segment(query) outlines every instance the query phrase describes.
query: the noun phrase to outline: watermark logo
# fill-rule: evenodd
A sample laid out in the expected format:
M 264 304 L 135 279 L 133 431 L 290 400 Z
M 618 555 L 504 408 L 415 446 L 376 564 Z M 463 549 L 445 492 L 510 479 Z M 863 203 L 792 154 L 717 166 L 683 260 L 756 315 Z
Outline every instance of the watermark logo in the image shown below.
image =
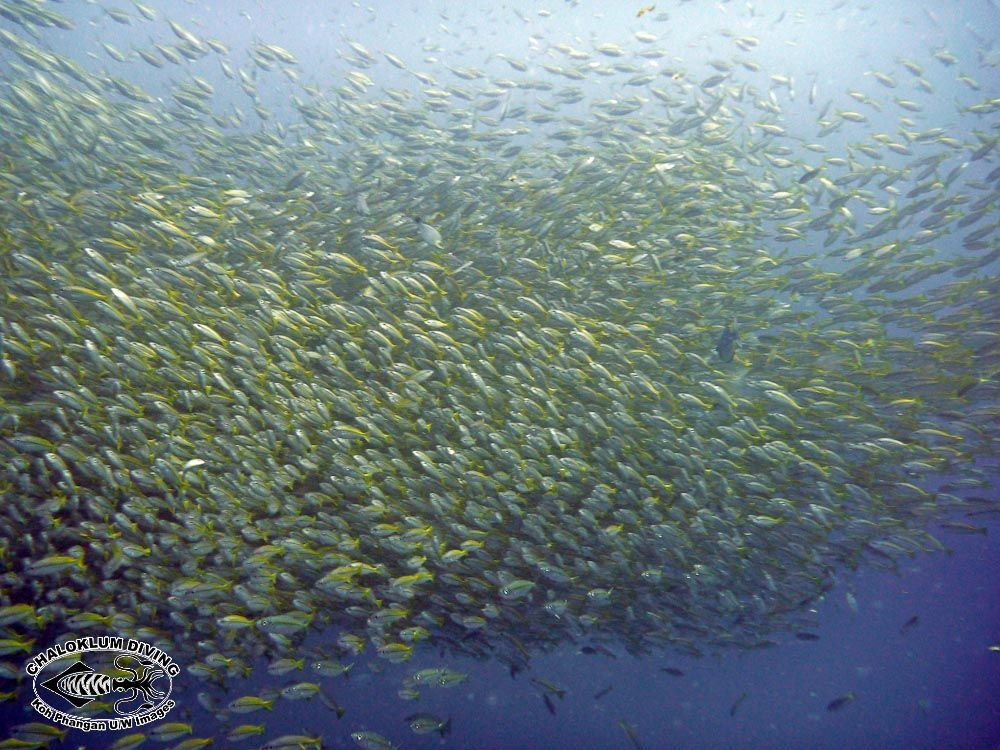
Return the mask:
M 35 698 L 31 705 L 45 718 L 64 726 L 90 731 L 110 731 L 136 728 L 162 719 L 176 704 L 170 697 L 173 679 L 181 670 L 166 653 L 156 647 L 133 639 L 111 636 L 85 637 L 58 644 L 35 656 L 25 666 L 28 676 L 32 678 Z M 70 713 L 99 702 L 106 704 L 108 717 L 100 717 L 101 708 L 88 710 L 92 715 L 83 716 Z

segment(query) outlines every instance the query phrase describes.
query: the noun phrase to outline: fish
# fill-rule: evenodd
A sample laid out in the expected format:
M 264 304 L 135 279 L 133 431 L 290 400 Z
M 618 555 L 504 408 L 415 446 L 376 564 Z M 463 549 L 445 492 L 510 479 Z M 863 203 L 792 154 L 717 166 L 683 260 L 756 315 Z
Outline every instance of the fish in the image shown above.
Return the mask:
M 985 527 L 977 526 L 963 522 L 951 521 L 942 521 L 939 525 L 947 530 L 963 534 L 977 534 L 986 535 L 989 530 Z
M 817 176 L 822 172 L 822 167 L 816 167 L 808 170 L 800 176 L 797 180 L 798 184 L 804 184 L 808 182 Z
M 452 670 L 445 668 L 433 683 L 440 687 L 449 688 L 463 683 L 467 681 L 469 676 L 465 673 Z
M 567 692 L 566 689 L 562 688 L 544 679 L 531 677 L 531 682 L 541 688 L 545 694 L 549 694 L 554 695 L 561 700 L 564 698 Z
M 940 49 L 933 54 L 934 57 L 947 66 L 955 65 L 958 61 L 956 57 L 946 49 Z
M 29 722 L 21 724 L 14 725 L 11 731 L 14 739 L 29 743 L 37 741 L 40 744 L 47 745 L 55 740 L 60 741 L 64 740 L 69 731 L 38 722 Z
M 261 750 L 307 750 L 310 748 L 322 748 L 322 742 L 321 737 L 317 736 L 297 735 L 284 735 L 267 742 L 261 746 Z
M 451 719 L 443 720 L 431 714 L 425 713 L 415 713 L 405 718 L 411 729 L 415 734 L 426 734 L 437 732 L 443 738 L 449 734 L 451 729 Z
M 738 336 L 734 325 L 730 325 L 723 329 L 716 343 L 715 350 L 718 357 L 721 362 L 728 363 L 733 361 L 735 354 L 735 347 Z
M 397 750 L 400 746 L 392 744 L 390 740 L 383 736 L 373 731 L 356 731 L 351 734 L 351 738 L 357 745 L 365 750 Z
M 729 714 L 732 718 L 736 715 L 737 711 L 742 703 L 746 698 L 748 694 L 744 691 L 738 696 L 730 708 Z
M 307 629 L 314 619 L 314 614 L 297 611 L 284 613 L 276 614 L 261 618 L 254 624 L 263 632 L 281 635 L 288 635 Z
M 81 556 L 54 554 L 34 561 L 29 564 L 26 571 L 29 576 L 40 577 L 60 576 L 74 570 L 85 570 L 86 566 Z
M 19 604 L 10 605 L 0 607 L 0 626 L 7 626 L 17 624 L 30 625 L 38 622 L 39 616 L 33 604 L 21 603 Z
M 847 705 L 855 700 L 856 696 L 854 692 L 849 692 L 832 700 L 827 705 L 827 711 L 831 712 L 840 710 Z
M 714 88 L 727 80 L 729 76 L 725 74 L 717 74 L 707 78 L 700 83 L 700 88 L 707 91 L 708 90 Z
M 324 705 L 335 713 L 337 719 L 340 720 L 346 713 L 346 708 L 342 706 L 335 700 L 322 691 L 318 692 L 321 701 Z
M 274 700 L 255 696 L 244 696 L 234 700 L 228 704 L 228 710 L 234 713 L 251 713 L 262 709 L 271 710 L 274 704 Z
M 903 635 L 915 627 L 919 624 L 919 615 L 914 615 L 907 620 L 900 628 L 900 634 Z
M 413 217 L 413 221 L 416 222 L 419 236 L 427 244 L 440 249 L 443 247 L 443 238 L 439 231 L 418 217 Z
M 213 739 L 209 737 L 191 737 L 193 738 L 188 738 L 172 746 L 173 750 L 196 750 L 213 744 Z
M 552 715 L 556 715 L 556 709 L 554 704 L 548 693 L 543 693 L 542 696 L 543 702 L 547 711 Z
M 147 736 L 142 733 L 134 733 L 117 738 L 110 746 L 110 750 L 130 750 L 138 747 L 146 742 Z
M 266 730 L 264 724 L 254 725 L 245 724 L 238 725 L 229 730 L 227 734 L 227 740 L 231 742 L 238 742 L 257 735 L 263 735 Z
M 985 125 L 997 112 L 986 40 L 979 55 L 884 39 L 883 62 L 841 86 L 822 70 L 762 70 L 762 39 L 723 29 L 701 40 L 713 50 L 701 75 L 690 52 L 643 27 L 671 20 L 645 5 L 628 44 L 593 26 L 563 40 L 549 26 L 559 14 L 489 18 L 530 27 L 527 52 L 474 67 L 476 34 L 454 34 L 454 18 L 439 19 L 449 48 L 378 42 L 361 26 L 327 67 L 304 69 L 294 32 L 286 50 L 255 17 L 256 36 L 222 43 L 193 5 L 190 20 L 135 3 L 135 12 L 108 8 L 83 26 L 54 3 L 2 2 L 1 189 L 0 448 L 0 544 L 11 564 L 0 615 L 4 676 L 52 633 L 107 631 L 161 646 L 183 664 L 203 713 L 124 740 L 133 747 L 164 734 L 195 748 L 214 735 L 269 736 L 262 724 L 218 730 L 241 713 L 272 711 L 277 700 L 321 700 L 280 743 L 311 745 L 346 713 L 326 687 L 364 658 L 366 682 L 394 686 L 401 700 L 462 698 L 442 689 L 479 685 L 450 658 L 496 659 L 515 677 L 540 653 L 570 644 L 583 654 L 612 656 L 611 640 L 640 656 L 649 643 L 695 657 L 723 643 L 743 652 L 816 635 L 799 630 L 831 583 L 816 571 L 855 567 L 895 570 L 904 557 L 945 548 L 926 528 L 980 535 L 993 499 L 970 500 L 990 479 L 998 346 L 995 283 L 996 136 Z M 760 25 L 757 8 L 728 6 L 732 29 Z M 546 710 L 554 710 L 566 688 L 535 678 Z M 934 77 L 955 75 L 953 99 L 935 97 Z M 29 683 L 11 680 L 0 700 L 25 701 Z M 170 39 L 148 40 L 150 21 L 169 29 Z M 420 664 L 398 676 L 391 664 Z
M 635 750 L 643 750 L 643 747 L 639 739 L 637 731 L 633 725 L 623 720 L 619 720 L 619 725 L 625 733 L 630 743 Z
M 159 724 L 149 732 L 149 737 L 155 741 L 164 742 L 169 742 L 190 734 L 194 731 L 193 725 L 189 723 L 172 722 L 168 722 L 163 724 Z
M 308 700 L 316 696 L 320 691 L 320 687 L 317 683 L 301 682 L 287 686 L 280 691 L 280 696 L 286 700 Z
M 681 670 L 673 667 L 661 667 L 660 670 L 661 671 L 676 677 L 681 677 L 686 674 Z
M 344 664 L 333 660 L 325 659 L 321 659 L 312 662 L 309 667 L 315 672 L 325 677 L 334 677 L 342 675 L 348 677 L 355 663 Z

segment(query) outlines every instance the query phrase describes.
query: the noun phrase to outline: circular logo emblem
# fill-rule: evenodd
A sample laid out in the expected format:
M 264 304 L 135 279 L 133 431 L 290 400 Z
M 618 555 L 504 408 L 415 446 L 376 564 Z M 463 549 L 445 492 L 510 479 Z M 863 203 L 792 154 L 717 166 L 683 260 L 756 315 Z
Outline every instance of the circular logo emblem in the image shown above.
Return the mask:
M 108 636 L 104 637 L 85 637 L 58 644 L 35 656 L 25 665 L 26 673 L 32 678 L 35 698 L 31 705 L 47 719 L 65 726 L 91 731 L 109 731 L 134 728 L 162 719 L 176 704 L 170 697 L 173 679 L 181 668 L 159 648 L 133 639 Z

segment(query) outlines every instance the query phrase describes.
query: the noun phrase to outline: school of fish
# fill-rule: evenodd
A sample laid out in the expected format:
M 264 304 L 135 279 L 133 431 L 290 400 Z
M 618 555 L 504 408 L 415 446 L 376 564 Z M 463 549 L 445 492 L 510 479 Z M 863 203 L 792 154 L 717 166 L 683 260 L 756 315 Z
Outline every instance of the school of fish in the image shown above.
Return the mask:
M 86 61 L 58 50 L 75 25 L 50 2 L 0 1 L 0 509 L 2 698 L 28 702 L 21 661 L 55 640 L 111 631 L 158 645 L 205 685 L 205 700 L 233 740 L 266 739 L 264 725 L 241 724 L 242 714 L 319 694 L 332 714 L 340 708 L 320 687 L 371 654 L 392 665 L 429 646 L 525 667 L 533 653 L 576 639 L 624 646 L 631 654 L 759 647 L 808 624 L 802 615 L 848 566 L 895 567 L 899 558 L 942 548 L 933 524 L 997 512 L 986 481 L 996 457 L 1000 325 L 997 127 L 1000 99 L 974 87 L 975 59 L 939 49 L 879 72 L 825 105 L 809 90 L 816 133 L 795 133 L 782 114 L 795 82 L 754 64 L 755 37 L 731 35 L 711 77 L 693 79 L 643 30 L 633 45 L 537 42 L 534 57 L 504 57 L 505 75 L 444 64 L 415 66 L 396 54 L 344 41 L 342 81 L 330 88 L 309 84 L 293 52 L 261 40 L 238 52 L 142 5 L 104 10 L 102 22 L 144 29 L 131 51 L 105 43 Z M 967 137 L 925 120 L 928 66 L 955 66 L 957 81 L 981 97 L 954 112 Z M 177 723 L 119 740 L 119 749 L 153 738 L 201 748 L 219 729 Z M 232 699 L 251 663 L 267 658 L 276 691 Z M 444 667 L 408 675 L 400 696 L 464 681 Z M 869 133 L 865 111 L 899 109 L 895 133 Z M 415 711 L 407 720 L 413 732 L 447 734 L 451 721 Z M 142 70 L 170 69 L 170 96 L 145 90 Z M 266 84 L 286 87 L 289 110 L 274 113 L 259 92 Z M 60 735 L 27 724 L 18 746 L 44 747 Z M 393 747 L 381 734 L 349 727 L 360 747 Z M 319 737 L 291 735 L 264 747 L 319 747 Z M 323 650 L 302 641 L 323 627 L 338 634 Z

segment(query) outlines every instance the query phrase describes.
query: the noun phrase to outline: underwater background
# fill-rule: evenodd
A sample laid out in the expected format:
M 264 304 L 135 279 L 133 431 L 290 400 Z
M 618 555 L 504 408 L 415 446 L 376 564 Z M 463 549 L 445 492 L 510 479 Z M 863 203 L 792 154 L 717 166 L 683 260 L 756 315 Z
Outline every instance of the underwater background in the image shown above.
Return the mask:
M 1000 749 L 1000 572 L 998 466 L 1000 9 L 992 1 L 932 2 L 295 2 L 60 2 L 0 0 L 0 651 L 0 724 L 12 747 L 529 748 Z M 123 634 L 156 645 L 181 664 L 165 720 L 115 734 L 42 730 L 24 660 L 67 637 Z M 115 695 L 102 695 L 81 714 L 110 717 Z

